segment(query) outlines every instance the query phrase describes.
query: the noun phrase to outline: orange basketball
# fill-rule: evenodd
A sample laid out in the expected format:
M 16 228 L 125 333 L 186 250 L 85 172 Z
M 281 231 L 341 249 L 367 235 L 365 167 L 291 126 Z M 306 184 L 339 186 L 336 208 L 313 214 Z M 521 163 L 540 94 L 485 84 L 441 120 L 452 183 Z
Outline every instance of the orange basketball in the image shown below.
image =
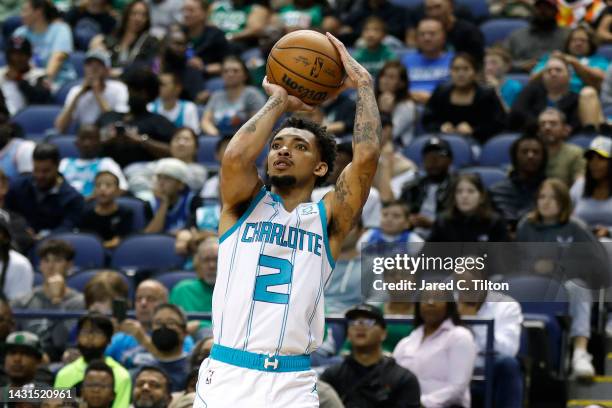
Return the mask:
M 297 97 L 309 105 L 317 105 L 338 93 L 343 82 L 345 75 L 340 56 L 336 48 L 325 35 L 311 30 L 299 30 L 283 36 L 274 46 L 268 57 L 266 68 L 266 73 L 269 82 L 280 85 L 286 89 L 289 94 Z

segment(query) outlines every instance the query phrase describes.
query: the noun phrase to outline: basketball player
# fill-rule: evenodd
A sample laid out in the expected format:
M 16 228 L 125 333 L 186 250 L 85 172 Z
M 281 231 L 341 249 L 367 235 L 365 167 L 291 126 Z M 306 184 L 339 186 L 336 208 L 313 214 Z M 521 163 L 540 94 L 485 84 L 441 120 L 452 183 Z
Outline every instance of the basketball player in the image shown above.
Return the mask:
M 296 98 L 288 95 L 285 89 L 264 80 L 264 88 L 269 95 L 266 105 L 240 129 L 229 143 L 222 161 L 220 177 L 222 207 L 219 228 L 220 239 L 218 272 L 213 298 L 214 343 L 210 356 L 201 364 L 194 407 L 203 408 L 286 408 L 319 407 L 315 373 L 310 369 L 309 356 L 321 343 L 324 330 L 323 289 L 332 271 L 343 240 L 357 219 L 366 200 L 376 171 L 380 149 L 381 126 L 371 75 L 351 57 L 342 43 L 328 33 L 328 36 L 340 53 L 348 77 L 343 88 L 357 88 L 358 96 L 353 141 L 354 159 L 342 172 L 334 189 L 318 202 L 309 202 L 313 188 L 323 182 L 333 166 L 335 155 L 334 138 L 314 123 L 291 118 L 270 138 L 274 124 L 285 112 L 312 109 Z M 267 162 L 271 191 L 267 190 L 258 175 L 255 161 L 268 142 L 270 147 Z

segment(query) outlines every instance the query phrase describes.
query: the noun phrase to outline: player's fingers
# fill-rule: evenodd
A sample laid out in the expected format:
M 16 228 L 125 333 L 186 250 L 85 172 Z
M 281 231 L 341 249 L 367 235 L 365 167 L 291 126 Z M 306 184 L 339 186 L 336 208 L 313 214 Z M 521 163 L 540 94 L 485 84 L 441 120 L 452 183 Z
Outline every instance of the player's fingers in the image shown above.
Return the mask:
M 347 56 L 351 57 L 348 51 L 342 42 L 340 41 L 334 36 L 331 33 L 327 32 L 326 35 L 338 50 L 341 56 L 342 57 Z

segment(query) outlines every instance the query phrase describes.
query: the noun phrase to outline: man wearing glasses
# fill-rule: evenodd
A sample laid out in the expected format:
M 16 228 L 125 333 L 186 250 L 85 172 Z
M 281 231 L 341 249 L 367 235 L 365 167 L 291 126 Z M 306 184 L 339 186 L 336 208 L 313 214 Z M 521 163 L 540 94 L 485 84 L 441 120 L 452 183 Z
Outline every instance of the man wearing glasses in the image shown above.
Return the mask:
M 420 408 L 420 392 L 417 378 L 409 371 L 401 367 L 391 358 L 383 355 L 382 344 L 386 337 L 386 323 L 380 309 L 367 304 L 360 304 L 347 311 L 345 315 L 348 327 L 347 338 L 351 344 L 351 354 L 341 363 L 327 369 L 319 379 L 330 384 L 336 391 L 346 406 L 357 404 L 362 407 L 409 408 Z
M 114 387 L 115 381 L 112 368 L 110 367 L 101 360 L 95 360 L 88 365 L 82 385 L 82 398 L 88 408 L 112 408 L 115 397 Z

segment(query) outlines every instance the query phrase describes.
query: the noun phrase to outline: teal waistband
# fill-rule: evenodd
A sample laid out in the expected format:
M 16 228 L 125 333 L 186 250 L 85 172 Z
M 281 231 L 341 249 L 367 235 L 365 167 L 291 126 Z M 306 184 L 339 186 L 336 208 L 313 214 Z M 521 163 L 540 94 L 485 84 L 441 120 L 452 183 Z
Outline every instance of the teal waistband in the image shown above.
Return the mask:
M 302 355 L 288 356 L 260 354 L 244 351 L 214 344 L 210 353 L 210 357 L 215 360 L 228 364 L 244 368 L 268 372 L 287 372 L 306 371 L 310 369 L 310 355 Z

